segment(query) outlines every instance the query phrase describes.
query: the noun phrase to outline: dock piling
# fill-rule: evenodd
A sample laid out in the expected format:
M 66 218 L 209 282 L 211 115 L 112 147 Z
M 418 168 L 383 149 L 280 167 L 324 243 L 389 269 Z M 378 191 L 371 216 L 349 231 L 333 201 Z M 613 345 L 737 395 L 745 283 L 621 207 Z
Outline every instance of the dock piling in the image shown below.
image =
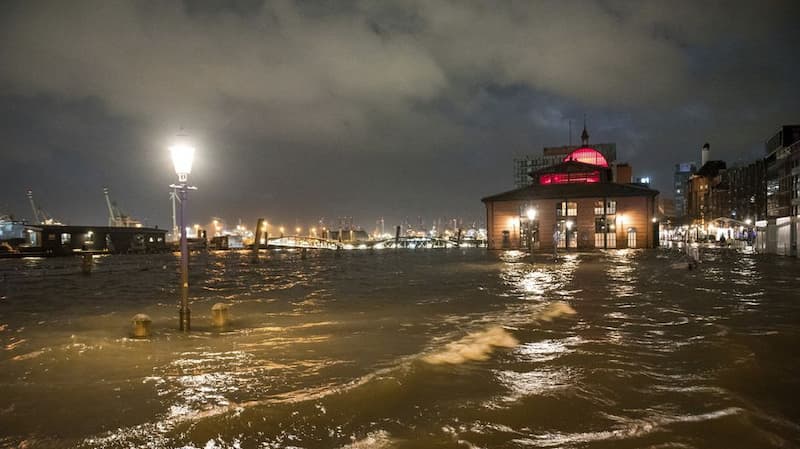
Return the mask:
M 264 225 L 264 218 L 259 218 L 256 225 L 254 238 L 252 259 L 253 263 L 259 263 L 259 255 L 260 245 L 262 233 L 262 229 Z

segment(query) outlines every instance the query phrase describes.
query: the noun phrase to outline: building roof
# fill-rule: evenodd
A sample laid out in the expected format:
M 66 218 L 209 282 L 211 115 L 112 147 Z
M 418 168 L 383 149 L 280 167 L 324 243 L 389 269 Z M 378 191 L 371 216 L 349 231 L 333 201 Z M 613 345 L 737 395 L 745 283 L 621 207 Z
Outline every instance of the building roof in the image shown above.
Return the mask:
M 717 176 L 720 170 L 726 170 L 726 162 L 719 160 L 712 160 L 705 163 L 696 173 L 697 176 L 713 177 Z
M 575 183 L 571 184 L 555 184 L 543 185 L 535 184 L 483 198 L 481 202 L 496 201 L 550 199 L 592 198 L 605 197 L 624 197 L 647 196 L 655 197 L 660 192 L 641 185 L 610 183 Z

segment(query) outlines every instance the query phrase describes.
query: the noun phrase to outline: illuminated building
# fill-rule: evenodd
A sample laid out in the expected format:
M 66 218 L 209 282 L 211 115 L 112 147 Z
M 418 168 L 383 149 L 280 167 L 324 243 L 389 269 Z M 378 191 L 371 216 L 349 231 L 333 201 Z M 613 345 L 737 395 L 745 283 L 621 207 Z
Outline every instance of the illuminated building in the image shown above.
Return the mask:
M 544 147 L 540 156 L 527 155 L 521 158 L 514 158 L 514 174 L 515 186 L 519 188 L 531 184 L 534 180 L 528 175 L 532 172 L 540 170 L 563 161 L 566 156 L 581 148 L 583 145 L 568 145 L 566 146 Z M 602 154 L 606 161 L 610 164 L 614 162 L 616 158 L 616 143 L 600 143 L 598 144 L 593 144 L 592 148 Z
M 613 182 L 612 169 L 605 155 L 588 145 L 588 134 L 584 128 L 582 139 L 584 144 L 562 158 L 561 162 L 529 173 L 531 184 L 514 190 L 483 198 L 487 213 L 487 236 L 489 249 L 552 249 L 554 245 L 561 248 L 589 249 L 602 248 L 652 248 L 657 241 L 657 229 L 654 222 L 657 191 L 642 185 Z
M 688 208 L 688 214 L 693 224 L 703 226 L 715 218 L 728 216 L 729 192 L 728 185 L 725 181 L 726 162 L 718 160 L 709 160 L 690 178 L 687 186 Z

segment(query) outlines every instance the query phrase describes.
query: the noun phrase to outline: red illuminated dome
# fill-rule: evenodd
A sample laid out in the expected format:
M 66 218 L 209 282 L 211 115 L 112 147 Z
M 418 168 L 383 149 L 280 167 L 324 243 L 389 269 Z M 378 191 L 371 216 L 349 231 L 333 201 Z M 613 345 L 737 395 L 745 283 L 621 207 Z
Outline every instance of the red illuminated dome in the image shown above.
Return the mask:
M 564 162 L 573 161 L 589 164 L 606 168 L 610 167 L 609 166 L 607 161 L 603 155 L 595 149 L 588 147 L 583 147 L 575 150 L 567 156 L 565 157 Z

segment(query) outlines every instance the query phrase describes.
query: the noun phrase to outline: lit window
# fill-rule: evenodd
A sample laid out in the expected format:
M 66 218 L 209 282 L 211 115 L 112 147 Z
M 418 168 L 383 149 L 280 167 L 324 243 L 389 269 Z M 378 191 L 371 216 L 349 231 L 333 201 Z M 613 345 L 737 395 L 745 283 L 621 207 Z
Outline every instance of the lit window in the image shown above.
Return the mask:
M 556 214 L 558 217 L 573 216 L 577 216 L 577 202 L 561 202 L 557 204 Z
M 539 183 L 543 185 L 554 184 L 586 183 L 596 183 L 600 182 L 600 171 L 591 171 L 593 172 L 571 173 L 557 173 L 545 174 L 540 177 Z

